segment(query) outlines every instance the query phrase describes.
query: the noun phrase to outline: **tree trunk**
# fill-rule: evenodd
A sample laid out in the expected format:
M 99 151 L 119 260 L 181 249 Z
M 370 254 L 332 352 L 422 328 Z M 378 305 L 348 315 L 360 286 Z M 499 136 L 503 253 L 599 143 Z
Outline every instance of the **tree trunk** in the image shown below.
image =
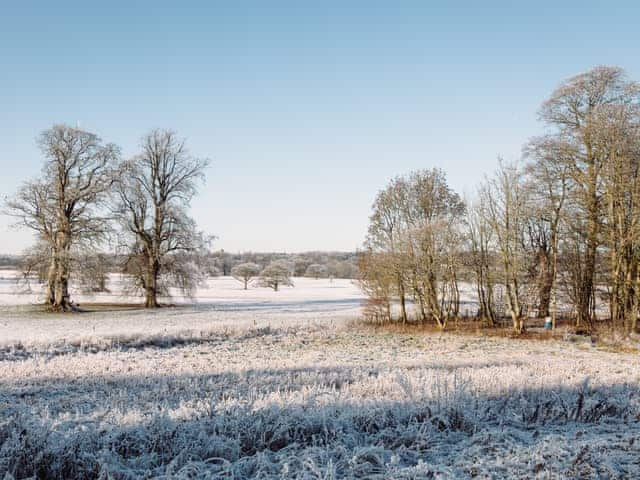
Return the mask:
M 427 314 L 426 312 L 424 294 L 418 289 L 420 288 L 416 288 L 416 295 L 418 299 L 419 305 L 420 310 L 421 320 L 422 323 L 426 323 L 427 318 Z
M 158 293 L 158 286 L 159 266 L 158 262 L 152 259 L 150 260 L 147 268 L 147 272 L 145 284 L 145 308 L 158 308 L 159 304 L 157 299 Z
M 578 293 L 577 316 L 578 314 L 576 325 L 591 325 L 591 317 L 593 290 L 593 280 L 595 268 L 595 257 L 596 247 L 595 243 L 590 242 L 588 248 L 587 257 L 585 261 L 584 271 L 582 276 Z
M 522 316 L 522 309 L 519 298 L 518 293 L 518 286 L 508 283 L 506 286 L 513 327 L 515 332 L 519 334 L 524 333 L 524 319 Z
M 405 289 L 402 280 L 400 280 L 398 285 L 399 287 L 399 294 L 400 298 L 401 310 L 402 320 L 403 324 L 406 324 L 408 319 L 407 316 L 406 306 Z
M 63 230 L 58 233 L 56 240 L 56 246 L 54 256 L 54 261 L 56 265 L 54 278 L 53 299 L 52 310 L 64 312 L 71 310 L 71 305 L 69 291 L 70 263 L 70 235 L 67 231 Z
M 552 331 L 556 331 L 557 311 L 557 283 L 558 261 L 558 222 L 556 221 L 553 227 L 552 238 L 552 249 L 551 292 L 551 301 L 552 309 L 551 313 L 552 321 Z
M 591 151 L 590 145 L 586 145 L 589 152 L 588 156 L 591 160 L 587 174 L 590 182 L 587 200 L 587 212 L 588 218 L 585 260 L 583 274 L 580 280 L 580 286 L 578 294 L 577 317 L 577 326 L 585 324 L 591 326 L 592 315 L 591 315 L 593 305 L 595 267 L 598 244 L 599 224 L 599 215 L 597 185 L 597 176 Z
M 455 318 L 459 318 L 460 308 L 460 294 L 459 285 L 457 280 L 457 276 L 454 269 L 452 269 L 453 296 L 453 315 Z
M 537 281 L 537 292 L 538 296 L 537 315 L 540 318 L 544 318 L 550 316 L 550 310 L 553 282 L 553 275 L 552 256 L 546 251 L 539 251 L 539 267 L 540 269 Z
M 56 254 L 51 254 L 50 264 L 47 277 L 47 286 L 45 304 L 48 308 L 52 308 L 55 303 L 55 286 L 57 267 L 57 258 Z
M 486 320 L 488 326 L 491 327 L 495 326 L 495 315 L 493 311 L 492 300 L 492 289 L 483 271 L 483 267 L 481 267 L 477 272 L 477 293 L 479 301 L 479 316 L 481 320 Z
M 53 309 L 57 311 L 69 311 L 71 307 L 69 292 L 69 271 L 63 260 L 57 271 L 55 285 L 55 291 Z

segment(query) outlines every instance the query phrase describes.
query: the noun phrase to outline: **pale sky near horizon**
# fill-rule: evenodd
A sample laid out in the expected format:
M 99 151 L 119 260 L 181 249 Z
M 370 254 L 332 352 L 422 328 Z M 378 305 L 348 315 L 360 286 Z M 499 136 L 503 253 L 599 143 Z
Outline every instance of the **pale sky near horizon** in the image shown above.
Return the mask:
M 535 116 L 539 105 L 561 80 L 600 64 L 618 65 L 640 81 L 640 2 L 548 1 L 526 2 L 331 1 L 139 2 L 61 2 L 2 2 L 0 13 L 0 195 L 4 198 L 17 190 L 21 182 L 38 175 L 43 161 L 34 141 L 38 133 L 56 123 L 77 124 L 121 146 L 125 157 L 135 153 L 140 137 L 153 127 L 172 128 L 185 138 L 193 154 L 211 159 L 207 182 L 193 203 L 192 214 L 203 230 L 219 237 L 213 247 L 233 251 L 355 250 L 363 241 L 373 198 L 391 177 L 421 168 L 442 167 L 454 189 L 464 194 L 495 168 L 497 155 L 517 159 L 523 142 L 543 129 Z M 10 219 L 0 216 L 0 253 L 18 253 L 33 240 L 29 231 L 8 229 Z

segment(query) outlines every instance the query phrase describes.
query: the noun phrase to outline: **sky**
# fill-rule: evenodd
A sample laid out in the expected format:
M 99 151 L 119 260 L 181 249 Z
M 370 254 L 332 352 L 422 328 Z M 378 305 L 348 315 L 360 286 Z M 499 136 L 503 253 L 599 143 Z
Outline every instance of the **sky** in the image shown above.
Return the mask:
M 190 210 L 202 230 L 217 237 L 213 247 L 233 252 L 260 251 L 356 250 L 363 242 L 374 196 L 392 177 L 418 169 L 440 167 L 446 172 L 450 185 L 461 194 L 471 194 L 484 175 L 493 173 L 498 155 L 515 161 L 528 138 L 544 131 L 536 116 L 540 104 L 562 80 L 600 64 L 623 66 L 631 77 L 640 80 L 639 32 L 640 2 L 550 1 L 332 1 L 143 1 L 75 2 L 1 2 L 0 19 L 0 197 L 11 196 L 24 181 L 38 176 L 44 160 L 34 141 L 38 133 L 58 122 L 77 125 L 121 146 L 124 158 L 135 155 L 142 136 L 153 128 L 171 128 L 185 139 L 192 155 L 211 159 L 206 181 Z M 0 253 L 19 253 L 33 241 L 32 233 L 11 227 L 12 219 L 0 215 Z

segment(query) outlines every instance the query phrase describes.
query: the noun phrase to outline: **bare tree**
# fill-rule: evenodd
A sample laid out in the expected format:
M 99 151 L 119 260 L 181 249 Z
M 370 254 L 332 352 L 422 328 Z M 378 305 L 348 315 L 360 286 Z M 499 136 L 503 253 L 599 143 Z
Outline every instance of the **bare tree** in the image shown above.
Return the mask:
M 570 186 L 569 169 L 565 146 L 552 137 L 533 138 L 524 149 L 525 156 L 532 160 L 527 167 L 527 186 L 530 198 L 528 234 L 531 246 L 535 252 L 535 266 L 537 270 L 538 298 L 538 315 L 542 317 L 552 316 L 552 329 L 556 328 L 557 306 L 557 285 L 559 248 L 562 223 L 566 217 L 565 210 Z
M 39 239 L 49 244 L 50 258 L 48 272 L 46 303 L 53 310 L 66 311 L 72 308 L 69 292 L 73 249 L 92 244 L 104 239 L 109 227 L 104 218 L 99 215 L 99 207 L 113 181 L 115 165 L 119 155 L 119 149 L 113 144 L 104 145 L 99 137 L 91 133 L 64 125 L 57 125 L 39 135 L 38 143 L 46 159 L 41 179 L 26 183 L 12 199 L 7 202 L 8 213 L 18 218 L 19 222 L 36 232 Z
M 31 282 L 35 279 L 38 284 L 46 284 L 49 274 L 49 269 L 51 262 L 51 247 L 49 243 L 45 241 L 39 240 L 34 244 L 25 249 L 19 259 L 18 268 L 21 274 L 17 283 L 22 284 L 26 287 L 27 291 L 31 291 Z
M 459 303 L 458 275 L 459 263 L 459 246 L 461 242 L 461 222 L 466 207 L 459 196 L 448 187 L 444 172 L 439 169 L 416 171 L 407 177 L 408 191 L 407 202 L 403 207 L 403 222 L 406 227 L 403 244 L 406 256 L 411 283 L 414 295 L 418 300 L 422 321 L 432 318 L 440 329 L 446 328 L 448 319 L 458 315 Z
M 481 206 L 477 202 L 467 207 L 467 237 L 469 245 L 470 266 L 475 276 L 475 283 L 479 306 L 478 316 L 487 322 L 488 326 L 494 326 L 496 322 L 496 314 L 494 306 L 494 288 L 496 281 L 494 271 L 494 257 L 492 248 L 494 239 L 492 229 L 483 215 Z
M 403 208 L 407 204 L 408 188 L 406 179 L 398 177 L 392 180 L 389 185 L 376 196 L 373 207 L 373 212 L 371 216 L 366 244 L 368 249 L 375 253 L 385 253 L 381 256 L 375 254 L 370 258 L 375 259 L 384 258 L 385 262 L 389 269 L 389 274 L 394 278 L 394 292 L 400 301 L 402 323 L 406 323 L 408 319 L 406 304 L 407 297 L 408 283 L 406 276 L 407 270 L 403 265 L 404 259 L 400 246 L 403 233 Z
M 206 238 L 197 231 L 195 223 L 186 213 L 190 203 L 197 190 L 197 184 L 204 179 L 204 172 L 208 164 L 208 160 L 191 157 L 183 141 L 178 139 L 174 132 L 167 130 L 154 130 L 142 139 L 142 152 L 127 162 L 125 173 L 115 185 L 117 197 L 115 212 L 121 224 L 125 238 L 127 271 L 133 275 L 139 287 L 144 291 L 146 308 L 158 308 L 158 295 L 169 293 L 169 287 L 177 287 L 187 294 L 191 291 L 200 274 L 199 265 L 187 257 L 201 252 L 206 246 Z
M 458 272 L 458 246 L 460 242 L 460 223 L 465 207 L 459 196 L 448 187 L 444 173 L 438 169 L 416 171 L 410 175 L 393 179 L 386 189 L 379 193 L 374 204 L 374 211 L 370 219 L 366 262 L 361 262 L 361 275 L 370 294 L 383 297 L 389 294 L 389 286 L 393 284 L 395 293 L 400 301 L 402 323 L 407 321 L 406 297 L 410 295 L 416 300 L 421 320 L 433 319 L 440 329 L 445 329 L 448 318 L 457 316 L 459 307 Z M 380 262 L 384 267 L 371 265 L 372 262 Z
M 599 110 L 597 119 L 599 127 L 597 132 L 598 144 L 608 152 L 603 171 L 603 202 L 606 206 L 606 221 L 604 225 L 604 239 L 610 253 L 610 309 L 613 326 L 627 336 L 636 330 L 639 306 L 638 304 L 640 273 L 638 266 L 640 261 L 640 94 L 635 102 L 623 105 L 610 105 Z
M 234 266 L 231 270 L 231 276 L 235 279 L 243 284 L 245 290 L 247 290 L 249 282 L 260 273 L 260 267 L 258 264 L 247 262 L 249 263 L 244 263 Z
M 294 286 L 293 282 L 291 279 L 291 267 L 285 260 L 277 260 L 272 262 L 262 270 L 258 279 L 259 285 L 264 287 L 271 288 L 275 291 L 279 290 L 280 286 Z
M 486 180 L 480 189 L 479 196 L 483 211 L 483 215 L 493 232 L 502 267 L 502 282 L 505 287 L 514 331 L 522 333 L 525 327 L 523 313 L 523 281 L 525 270 L 525 258 L 523 234 L 526 217 L 526 193 L 523 187 L 522 173 L 517 164 L 506 164 L 501 160 L 495 177 Z
M 108 285 L 110 267 L 112 267 L 105 254 L 99 252 L 91 251 L 89 252 L 83 252 L 78 258 L 77 277 L 78 275 L 83 292 L 88 294 L 109 292 Z
M 603 111 L 607 111 L 612 107 L 628 105 L 637 102 L 639 88 L 637 83 L 628 81 L 623 70 L 615 67 L 600 66 L 566 80 L 553 93 L 540 110 L 540 118 L 557 130 L 549 136 L 563 150 L 560 159 L 568 166 L 568 173 L 573 185 L 571 199 L 575 209 L 574 224 L 584 239 L 583 246 L 579 247 L 580 260 L 579 282 L 576 294 L 577 323 L 591 323 L 594 308 L 594 283 L 599 248 L 602 244 L 602 230 L 604 210 L 603 195 L 603 175 L 611 150 L 606 142 L 601 142 L 598 133 L 602 127 Z

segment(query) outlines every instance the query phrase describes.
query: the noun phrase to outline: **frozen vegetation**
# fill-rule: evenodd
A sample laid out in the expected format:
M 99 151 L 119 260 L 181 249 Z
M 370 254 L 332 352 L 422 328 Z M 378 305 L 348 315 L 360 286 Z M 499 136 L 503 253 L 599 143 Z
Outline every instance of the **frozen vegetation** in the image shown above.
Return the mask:
M 69 315 L 42 315 L 29 305 L 0 307 L 0 478 L 293 478 L 316 479 L 359 478 L 637 478 L 640 474 L 640 361 L 637 354 L 608 352 L 586 342 L 536 341 L 474 337 L 452 334 L 405 334 L 377 332 L 350 322 L 357 316 L 361 294 L 349 281 L 295 279 L 296 288 L 242 290 L 242 285 L 229 279 L 214 279 L 218 288 L 202 293 L 196 305 L 164 309 L 154 312 L 113 310 Z

